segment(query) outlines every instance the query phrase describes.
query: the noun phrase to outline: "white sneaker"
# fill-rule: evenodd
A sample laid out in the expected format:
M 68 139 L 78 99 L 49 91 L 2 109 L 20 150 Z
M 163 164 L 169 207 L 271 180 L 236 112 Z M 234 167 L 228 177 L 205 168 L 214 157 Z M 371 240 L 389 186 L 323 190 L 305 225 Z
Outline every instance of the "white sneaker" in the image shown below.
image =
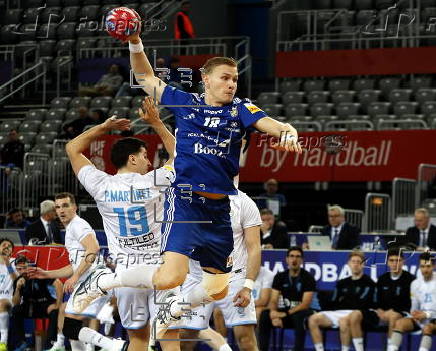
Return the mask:
M 153 321 L 151 324 L 150 332 L 149 349 L 154 349 L 156 345 L 156 342 L 163 338 L 165 334 L 169 327 L 173 325 L 177 322 L 181 320 L 181 317 L 175 317 L 171 315 L 170 308 L 172 303 L 176 303 L 176 297 L 173 291 L 169 290 L 171 291 L 166 291 L 160 300 L 160 302 L 156 302 L 156 304 L 159 308 Z
M 55 342 L 52 347 L 49 349 L 44 351 L 65 351 L 65 346 L 63 345 L 57 345 Z
M 89 274 L 87 278 L 76 287 L 72 294 L 73 302 L 73 308 L 76 313 L 80 313 L 84 311 L 91 303 L 100 297 L 107 293 L 98 287 L 98 280 L 102 275 L 107 274 L 112 274 L 112 271 L 104 266 L 98 266 L 93 272 Z

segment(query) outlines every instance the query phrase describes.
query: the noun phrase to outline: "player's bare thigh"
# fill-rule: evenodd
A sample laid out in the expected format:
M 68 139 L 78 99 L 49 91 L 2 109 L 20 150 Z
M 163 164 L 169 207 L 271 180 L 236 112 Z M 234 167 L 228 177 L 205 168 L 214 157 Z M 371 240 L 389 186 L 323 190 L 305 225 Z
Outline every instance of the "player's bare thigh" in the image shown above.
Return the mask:
M 0 312 L 5 312 L 9 311 L 11 307 L 11 303 L 10 300 L 6 299 L 0 299 Z
M 144 328 L 138 329 L 129 329 L 127 330 L 129 337 L 129 342 L 128 351 L 139 351 L 146 350 L 148 347 L 149 335 L 149 329 L 147 329 L 147 326 L 142 327 Z
M 175 252 L 170 251 L 166 251 L 163 256 L 163 263 L 155 273 L 153 277 L 153 283 L 157 290 L 162 290 L 171 289 L 176 287 L 182 284 L 186 278 L 188 272 L 189 266 L 189 257 L 185 255 Z

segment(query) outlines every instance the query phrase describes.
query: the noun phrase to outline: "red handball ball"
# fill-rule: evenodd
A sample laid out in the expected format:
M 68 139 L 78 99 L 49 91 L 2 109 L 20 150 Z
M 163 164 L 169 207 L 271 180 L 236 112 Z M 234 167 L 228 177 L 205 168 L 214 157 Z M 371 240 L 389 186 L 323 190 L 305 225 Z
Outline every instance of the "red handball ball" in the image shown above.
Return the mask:
M 141 19 L 137 12 L 132 9 L 125 7 L 119 7 L 113 9 L 107 14 L 105 24 L 107 32 L 113 37 L 120 40 L 125 41 L 127 37 L 136 33 L 140 31 L 141 23 Z

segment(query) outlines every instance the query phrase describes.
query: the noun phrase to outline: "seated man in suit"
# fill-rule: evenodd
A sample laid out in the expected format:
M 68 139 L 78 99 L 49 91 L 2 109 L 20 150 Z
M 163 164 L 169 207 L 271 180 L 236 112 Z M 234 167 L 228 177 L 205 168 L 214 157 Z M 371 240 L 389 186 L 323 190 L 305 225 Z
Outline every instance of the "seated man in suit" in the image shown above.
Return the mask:
M 339 206 L 335 205 L 328 208 L 328 217 L 329 225 L 324 227 L 321 232 L 321 235 L 325 235 L 330 237 L 332 246 L 332 249 L 345 250 L 351 250 L 356 247 L 361 243 L 359 241 L 360 229 L 350 224 L 345 221 L 345 212 L 343 208 Z
M 415 210 L 414 218 L 415 226 L 408 228 L 406 232 L 406 236 L 404 240 L 405 243 L 412 243 L 418 246 L 418 250 L 425 250 L 429 249 L 433 251 L 436 250 L 436 227 L 430 223 L 430 217 L 427 209 L 423 208 L 420 208 Z
M 38 243 L 45 244 L 56 243 L 63 244 L 61 237 L 60 231 L 55 219 L 56 219 L 55 202 L 51 200 L 44 200 L 40 205 L 40 209 L 41 217 L 36 221 L 32 223 L 26 228 L 25 232 L 25 236 L 27 243 L 32 239 L 37 239 Z
M 263 209 L 260 211 L 262 223 L 261 228 L 261 242 L 262 248 L 267 249 L 279 249 L 277 248 L 288 249 L 289 247 L 289 242 L 286 225 L 281 222 L 277 222 L 273 213 L 270 209 Z

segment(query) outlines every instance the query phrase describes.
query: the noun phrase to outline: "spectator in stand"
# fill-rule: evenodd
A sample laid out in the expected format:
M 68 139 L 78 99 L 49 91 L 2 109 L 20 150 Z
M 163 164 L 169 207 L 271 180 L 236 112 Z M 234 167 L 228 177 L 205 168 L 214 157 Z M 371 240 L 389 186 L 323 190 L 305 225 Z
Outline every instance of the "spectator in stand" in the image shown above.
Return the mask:
M 93 86 L 87 87 L 83 87 L 79 88 L 79 96 L 114 96 L 122 84 L 124 80 L 123 76 L 120 73 L 119 66 L 115 64 L 112 64 L 109 69 L 108 73 L 103 75 L 97 83 Z
M 60 230 L 57 224 L 56 219 L 55 202 L 51 200 L 44 200 L 40 205 L 40 209 L 41 217 L 36 221 L 32 223 L 26 228 L 25 232 L 25 236 L 27 243 L 32 239 L 42 245 L 47 244 L 56 243 L 63 244 L 61 237 Z
M 406 232 L 406 236 L 404 240 L 405 243 L 411 243 L 415 244 L 418 248 L 418 250 L 426 250 L 430 249 L 432 251 L 436 250 L 436 226 L 430 223 L 430 218 L 428 210 L 424 208 L 417 208 L 414 215 L 415 226 L 408 228 Z
M 87 108 L 83 106 L 78 108 L 79 117 L 68 123 L 64 124 L 63 128 L 65 133 L 64 137 L 68 139 L 73 138 L 82 133 L 85 127 L 89 125 L 95 125 L 101 123 L 100 120 L 105 116 L 103 111 L 98 109 L 93 110 L 90 115 Z
M 257 199 L 256 203 L 260 209 L 267 208 L 271 210 L 276 216 L 280 217 L 284 209 L 287 205 L 287 203 L 285 195 L 277 192 L 278 190 L 279 184 L 276 179 L 271 178 L 264 183 L 264 189 L 266 192 L 259 195 L 259 199 Z
M 365 258 L 364 254 L 359 251 L 354 251 L 349 254 L 348 265 L 351 272 L 351 276 L 347 278 L 339 280 L 336 284 L 332 299 L 332 305 L 336 309 L 329 311 L 323 311 L 310 316 L 308 323 L 314 346 L 316 351 L 324 351 L 323 338 L 321 328 L 339 328 L 342 350 L 348 350 L 351 341 L 349 331 L 350 315 L 355 310 L 368 309 L 373 307 L 374 302 L 375 282 L 368 276 L 363 273 Z M 363 340 L 359 339 L 359 346 L 363 344 Z
M 11 129 L 8 134 L 8 141 L 4 145 L 0 152 L 1 156 L 1 161 L 2 165 L 5 165 L 11 167 L 18 167 L 22 169 L 23 167 L 25 148 L 24 144 L 18 139 L 19 135 L 16 129 Z
M 175 14 L 175 39 L 180 40 L 182 45 L 184 45 L 187 43 L 187 39 L 195 38 L 195 34 L 194 27 L 189 16 L 189 12 L 191 7 L 191 3 L 187 0 L 183 0 L 181 3 L 181 10 Z
M 362 309 L 353 311 L 349 317 L 350 326 L 349 331 L 355 347 L 356 351 L 363 351 L 363 328 L 372 328 L 375 326 L 388 326 L 388 345 L 390 344 L 392 332 L 396 322 L 398 320 L 409 313 L 411 306 L 411 284 L 415 277 L 408 272 L 403 270 L 404 259 L 403 254 L 401 249 L 390 249 L 387 255 L 387 264 L 390 270 L 379 277 L 376 286 L 376 309 Z
M 11 209 L 8 213 L 8 216 L 5 224 L 5 228 L 8 229 L 20 229 L 27 228 L 30 224 L 30 222 L 25 219 L 24 215 L 22 210 L 18 208 L 13 208 L 15 209 Z
M 37 279 L 30 279 L 27 273 L 29 262 L 26 256 L 19 256 L 15 261 L 15 266 L 17 271 L 20 275 L 14 282 L 14 289 L 12 300 L 14 306 L 12 310 L 12 326 L 11 331 L 15 332 L 15 338 L 18 343 L 16 350 L 23 351 L 29 346 L 25 343 L 24 326 L 24 319 L 29 318 L 49 318 L 49 323 L 47 332 L 46 349 L 51 348 L 51 341 L 55 341 L 57 336 L 57 321 L 59 308 L 62 302 L 63 295 L 62 284 L 57 278 L 56 280 L 48 279 L 43 280 Z
M 261 240 L 262 248 L 267 249 L 289 249 L 289 242 L 286 225 L 282 222 L 276 222 L 275 216 L 271 210 L 267 209 L 264 209 L 260 211 L 262 221 L 261 230 Z
M 91 112 L 90 116 L 89 125 L 94 125 L 102 123 L 107 119 L 106 113 L 103 110 L 99 109 L 92 109 Z M 122 117 L 124 116 L 120 116 L 118 117 Z
M 345 212 L 343 208 L 339 206 L 335 205 L 328 208 L 328 219 L 329 225 L 325 226 L 321 231 L 321 235 L 330 236 L 332 249 L 343 250 L 352 250 L 360 245 L 359 237 L 360 233 L 360 229 L 350 224 L 345 221 Z
M 313 295 L 316 291 L 316 282 L 312 275 L 301 267 L 304 259 L 304 254 L 302 249 L 298 247 L 290 247 L 287 253 L 286 262 L 288 265 L 288 269 L 275 275 L 272 285 L 272 291 L 269 305 L 269 309 L 265 309 L 261 314 L 259 322 L 259 345 L 261 351 L 269 351 L 269 342 L 271 331 L 273 327 L 284 328 L 294 328 L 295 332 L 295 345 L 293 351 L 304 351 L 305 333 L 305 319 L 313 313 L 311 307 Z M 279 295 L 283 297 L 284 306 L 279 306 Z

